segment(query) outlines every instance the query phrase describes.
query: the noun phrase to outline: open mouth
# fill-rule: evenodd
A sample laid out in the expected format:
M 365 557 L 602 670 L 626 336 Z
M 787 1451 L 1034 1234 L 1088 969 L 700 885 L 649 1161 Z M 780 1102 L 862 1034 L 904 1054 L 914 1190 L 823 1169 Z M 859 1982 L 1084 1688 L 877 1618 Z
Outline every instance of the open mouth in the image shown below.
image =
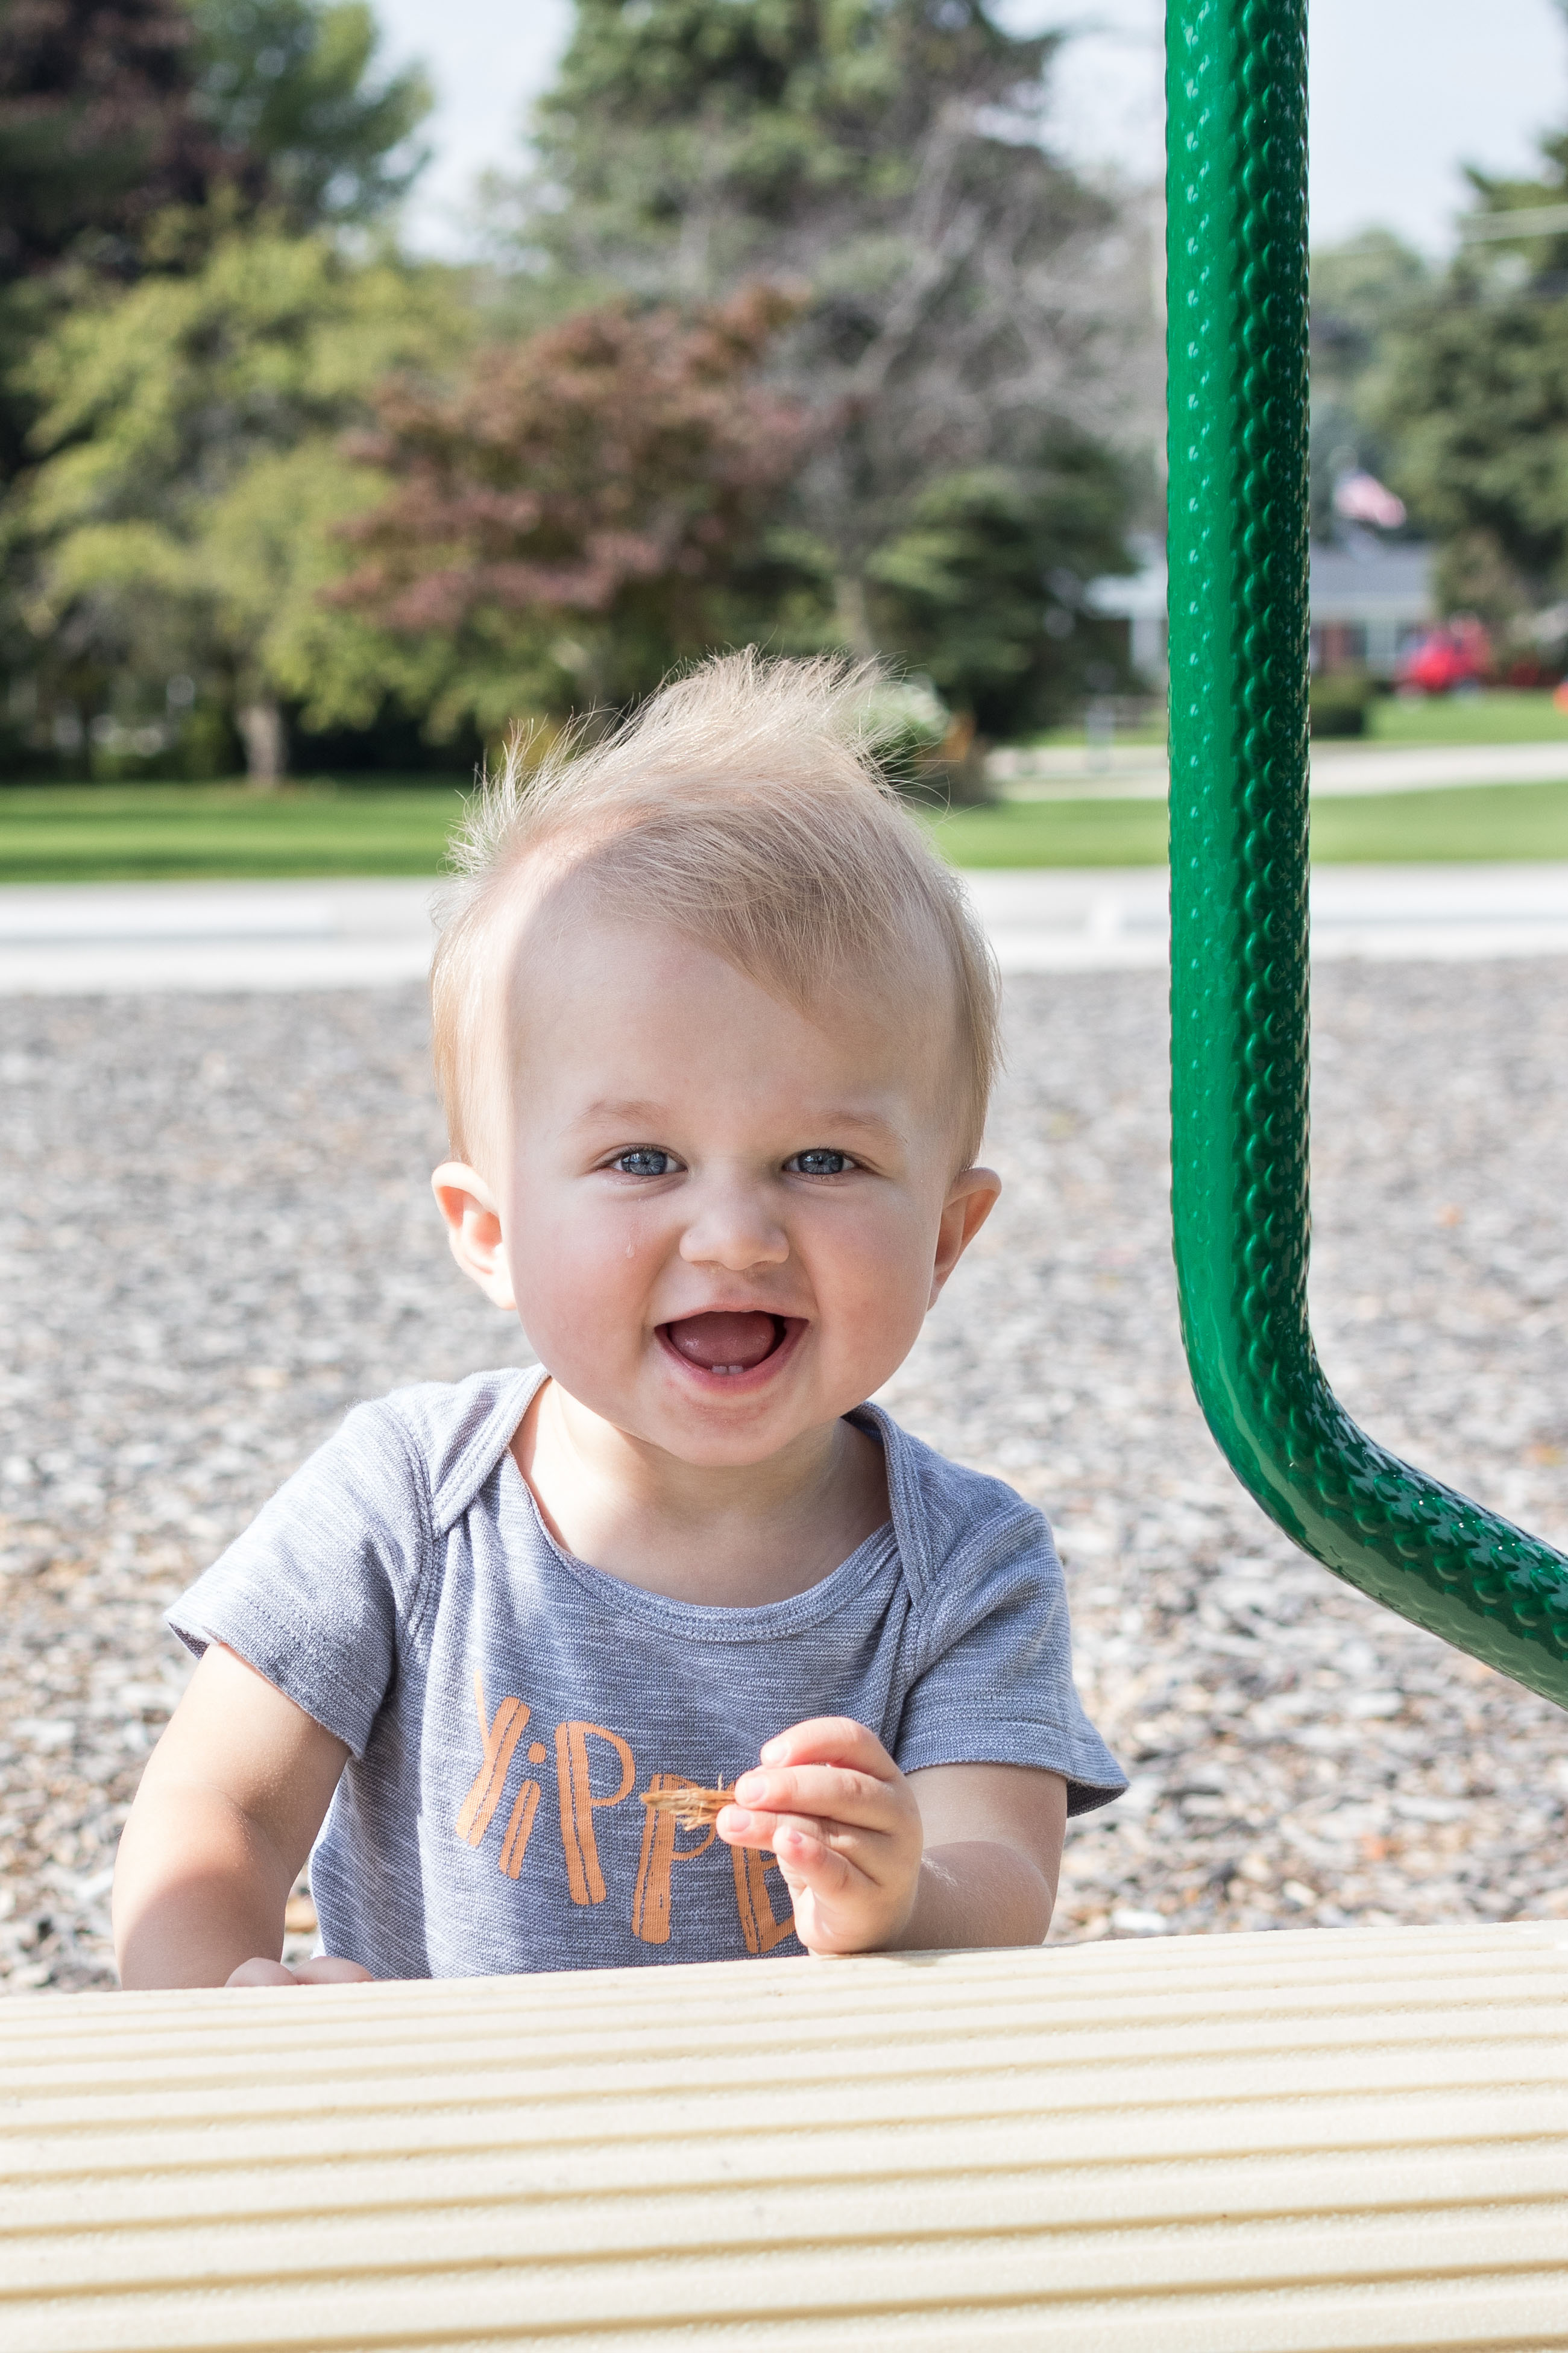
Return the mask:
M 703 1373 L 721 1378 L 737 1378 L 760 1368 L 784 1346 L 799 1321 L 760 1311 L 713 1311 L 673 1321 L 659 1328 L 668 1345 L 685 1363 Z

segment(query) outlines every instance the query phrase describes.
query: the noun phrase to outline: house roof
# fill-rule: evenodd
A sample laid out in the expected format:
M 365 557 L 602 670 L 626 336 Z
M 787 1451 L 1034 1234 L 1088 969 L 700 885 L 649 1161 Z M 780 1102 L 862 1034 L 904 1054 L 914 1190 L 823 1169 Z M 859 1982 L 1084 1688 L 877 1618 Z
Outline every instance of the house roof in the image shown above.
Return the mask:
M 1435 617 L 1431 589 L 1432 549 L 1426 542 L 1388 542 L 1363 532 L 1354 532 L 1336 545 L 1314 543 L 1310 552 L 1310 605 L 1314 621 L 1353 622 L 1375 617 L 1416 623 Z
M 1379 618 L 1418 624 L 1435 617 L 1431 589 L 1432 548 L 1424 542 L 1388 542 L 1368 532 L 1350 532 L 1339 544 L 1313 543 L 1310 552 L 1310 602 L 1314 621 L 1355 622 Z M 1163 616 L 1167 603 L 1167 564 L 1163 548 L 1149 541 L 1136 550 L 1145 558 L 1138 571 L 1127 575 L 1105 575 L 1089 584 L 1085 601 L 1095 613 L 1135 618 Z

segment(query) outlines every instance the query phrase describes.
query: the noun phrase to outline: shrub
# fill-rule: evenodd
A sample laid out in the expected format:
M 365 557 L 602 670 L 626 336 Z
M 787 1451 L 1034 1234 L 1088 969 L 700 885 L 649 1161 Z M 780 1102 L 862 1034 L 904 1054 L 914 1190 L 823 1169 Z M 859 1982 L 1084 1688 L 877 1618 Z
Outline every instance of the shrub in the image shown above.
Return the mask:
M 1368 711 L 1375 691 L 1373 681 L 1361 670 L 1341 670 L 1314 676 L 1310 686 L 1310 730 L 1312 737 L 1357 737 L 1366 733 Z

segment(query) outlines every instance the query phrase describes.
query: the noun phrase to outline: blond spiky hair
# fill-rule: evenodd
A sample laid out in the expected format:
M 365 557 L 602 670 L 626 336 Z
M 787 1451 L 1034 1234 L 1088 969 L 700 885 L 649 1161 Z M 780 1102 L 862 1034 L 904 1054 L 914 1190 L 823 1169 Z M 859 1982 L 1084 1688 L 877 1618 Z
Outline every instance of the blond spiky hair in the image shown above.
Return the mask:
M 447 902 L 431 971 L 435 1066 L 455 1157 L 468 1160 L 484 1121 L 481 1072 L 496 1065 L 484 1042 L 503 1008 L 495 997 L 501 911 L 524 869 L 590 873 L 600 917 L 667 926 L 703 944 L 781 999 L 806 1011 L 866 975 L 948 968 L 954 1025 L 953 1115 L 964 1166 L 977 1152 L 999 1058 L 999 990 L 994 957 L 959 882 L 886 782 L 876 763 L 878 667 L 837 657 L 769 660 L 750 650 L 710 659 L 669 681 L 630 718 L 595 741 L 579 730 L 557 742 L 536 766 L 521 734 L 469 807 L 451 855 L 462 880 Z

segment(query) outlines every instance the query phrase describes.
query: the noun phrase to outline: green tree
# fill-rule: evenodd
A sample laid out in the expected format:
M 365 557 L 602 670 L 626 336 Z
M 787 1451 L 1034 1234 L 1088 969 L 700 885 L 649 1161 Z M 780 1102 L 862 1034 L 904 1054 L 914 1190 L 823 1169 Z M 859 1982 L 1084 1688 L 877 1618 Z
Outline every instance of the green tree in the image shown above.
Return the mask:
M 1387 337 L 1372 408 L 1376 423 L 1397 452 L 1391 477 L 1416 519 L 1437 541 L 1436 585 L 1445 607 L 1475 611 L 1503 627 L 1568 592 L 1568 132 L 1542 142 L 1542 173 L 1534 179 L 1503 180 L 1469 173 L 1478 201 L 1474 229 L 1443 276 L 1405 311 Z
M 415 136 L 433 102 L 427 79 L 419 67 L 380 79 L 374 71 L 380 36 L 372 10 L 363 0 L 187 0 L 195 28 L 194 112 L 209 128 L 223 155 L 258 182 L 268 206 L 297 228 L 374 219 L 404 195 L 428 156 Z
M 1373 228 L 1342 246 L 1313 252 L 1310 274 L 1311 398 L 1310 444 L 1312 532 L 1317 539 L 1331 542 L 1340 534 L 1332 503 L 1335 485 L 1343 474 L 1362 468 L 1384 480 L 1398 468 L 1398 447 L 1381 414 L 1391 340 L 1407 319 L 1430 301 L 1434 276 L 1428 264 L 1390 231 Z
M 450 273 L 384 260 L 353 265 L 326 237 L 294 237 L 266 227 L 223 236 L 191 277 L 147 277 L 128 290 L 103 289 L 64 318 L 31 355 L 27 378 L 42 412 L 34 437 L 40 459 L 12 501 L 9 528 L 14 555 L 29 568 L 25 607 L 46 702 L 97 711 L 107 697 L 156 697 L 172 673 L 189 678 L 240 726 L 252 775 L 264 781 L 282 769 L 284 703 L 300 704 L 307 724 L 366 723 L 387 696 L 402 693 L 416 709 L 430 687 L 418 653 L 321 602 L 320 591 L 348 566 L 338 526 L 374 502 L 382 486 L 342 454 L 344 429 L 368 421 L 370 390 L 391 372 L 442 367 L 463 347 L 468 315 Z
M 296 228 L 373 217 L 403 194 L 424 158 L 413 138 L 432 100 L 418 69 L 377 79 L 375 20 L 363 0 L 9 0 L 0 14 L 0 284 L 47 269 L 74 254 L 124 276 L 142 264 L 148 228 L 169 206 L 203 206 L 221 186 L 242 205 L 283 214 Z
M 56 263 L 90 232 L 111 259 L 122 254 L 161 206 L 200 199 L 214 159 L 212 137 L 190 112 L 195 33 L 179 0 L 9 0 L 0 16 L 0 283 L 14 280 Z
M 78 348 L 69 317 L 79 307 L 95 352 L 117 287 L 147 276 L 201 276 L 217 246 L 247 218 L 300 230 L 374 220 L 402 193 L 422 159 L 412 136 L 430 100 L 420 73 L 377 74 L 374 17 L 357 0 L 6 0 L 0 11 L 0 526 L 15 552 L 21 521 L 8 490 L 34 448 L 54 448 L 58 425 L 39 418 L 40 402 L 53 403 L 50 351 Z M 69 669 L 83 692 L 107 691 L 107 635 L 74 607 L 57 638 L 40 642 L 23 622 L 18 598 L 28 576 L 12 562 L 0 599 L 0 659 L 13 709 L 48 701 Z M 37 718 L 5 742 L 6 763 L 36 763 Z M 50 607 L 36 595 L 28 607 L 35 623 Z
M 1100 446 L 1085 438 L 1049 439 L 1027 469 L 990 468 L 940 478 L 913 501 L 907 525 L 876 552 L 868 566 L 872 611 L 880 635 L 927 673 L 950 705 L 972 715 L 982 734 L 995 738 L 1048 722 L 1083 684 L 1084 662 L 1107 652 L 1082 615 L 1082 589 L 1089 577 L 1127 568 L 1124 535 L 1127 504 L 1124 472 Z
M 1107 293 L 1128 262 L 1115 208 L 1054 161 L 1043 139 L 1046 78 L 1058 38 L 1010 36 L 980 0 L 578 0 L 575 33 L 535 128 L 539 174 L 525 194 L 521 231 L 539 283 L 626 290 L 665 301 L 715 301 L 758 277 L 804 290 L 798 322 L 779 345 L 769 372 L 812 410 L 816 431 L 792 498 L 795 578 L 818 585 L 817 635 L 871 651 L 906 606 L 879 589 L 904 562 L 890 552 L 942 495 L 962 502 L 976 472 L 1005 469 L 1028 504 L 1044 438 L 1101 436 L 1118 404 L 1116 360 L 1125 353 L 1118 298 Z M 997 522 L 999 554 L 1014 530 L 989 496 L 967 507 L 971 541 Z M 1071 566 L 1066 548 L 1046 568 Z
M 577 706 L 622 705 L 652 688 L 676 660 L 763 627 L 755 599 L 759 534 L 798 460 L 805 422 L 797 406 L 757 385 L 757 366 L 791 308 L 774 292 L 752 290 L 715 309 L 684 315 L 668 307 L 597 306 L 508 346 L 479 350 L 464 383 L 449 396 L 395 382 L 379 395 L 380 430 L 358 446 L 394 489 L 389 500 L 347 529 L 365 561 L 331 596 L 441 661 L 433 723 L 447 729 L 468 718 L 494 734 L 524 711 L 562 717 Z

